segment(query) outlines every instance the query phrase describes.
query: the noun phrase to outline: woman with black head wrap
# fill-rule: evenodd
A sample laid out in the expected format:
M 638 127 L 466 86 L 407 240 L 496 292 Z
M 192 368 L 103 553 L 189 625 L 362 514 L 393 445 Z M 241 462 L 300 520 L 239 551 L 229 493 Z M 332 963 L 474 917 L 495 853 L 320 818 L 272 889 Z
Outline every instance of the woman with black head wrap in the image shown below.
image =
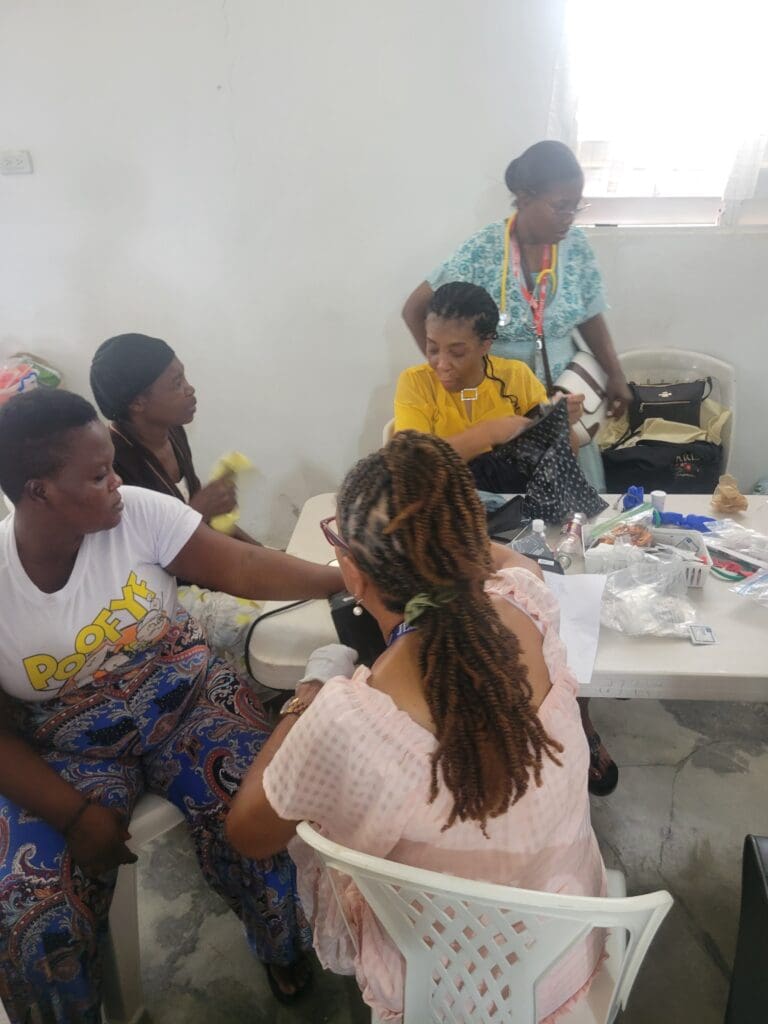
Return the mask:
M 109 423 L 115 450 L 115 468 L 125 483 L 170 494 L 186 502 L 202 514 L 205 521 L 231 511 L 237 501 L 233 477 L 224 477 L 203 487 L 196 474 L 184 425 L 192 422 L 196 409 L 195 389 L 186 379 L 184 367 L 171 347 L 163 340 L 133 333 L 110 338 L 100 345 L 92 361 L 90 379 L 97 405 Z M 234 534 L 238 539 L 256 543 L 247 534 L 237 528 Z
M 91 363 L 90 382 L 98 407 L 107 420 L 115 451 L 114 468 L 124 483 L 175 496 L 200 513 L 207 524 L 214 517 L 231 511 L 237 501 L 234 479 L 229 475 L 202 486 L 196 473 L 184 425 L 191 422 L 196 412 L 195 388 L 186 380 L 185 369 L 172 348 L 163 340 L 133 333 L 115 336 L 101 343 Z M 240 672 L 247 672 L 244 643 L 252 621 L 261 612 L 261 603 L 206 590 L 180 580 L 179 599 L 183 607 L 203 625 L 210 644 Z M 231 533 L 236 539 L 255 544 L 259 543 L 237 527 Z

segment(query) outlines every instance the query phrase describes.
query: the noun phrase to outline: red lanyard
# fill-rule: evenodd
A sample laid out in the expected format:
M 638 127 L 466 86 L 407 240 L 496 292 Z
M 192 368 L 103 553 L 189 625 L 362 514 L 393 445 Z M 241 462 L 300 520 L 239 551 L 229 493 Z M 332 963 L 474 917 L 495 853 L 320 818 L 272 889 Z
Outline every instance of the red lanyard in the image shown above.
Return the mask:
M 508 244 L 511 250 L 513 274 L 519 285 L 522 294 L 531 310 L 538 349 L 543 348 L 544 324 L 544 314 L 547 296 L 547 281 L 551 278 L 554 286 L 555 280 L 555 269 L 557 261 L 557 246 L 546 245 L 544 252 L 543 266 L 536 276 L 533 291 L 529 290 L 521 272 L 521 258 L 520 247 L 514 233 L 514 226 L 516 217 L 510 217 L 507 224 L 507 236 Z

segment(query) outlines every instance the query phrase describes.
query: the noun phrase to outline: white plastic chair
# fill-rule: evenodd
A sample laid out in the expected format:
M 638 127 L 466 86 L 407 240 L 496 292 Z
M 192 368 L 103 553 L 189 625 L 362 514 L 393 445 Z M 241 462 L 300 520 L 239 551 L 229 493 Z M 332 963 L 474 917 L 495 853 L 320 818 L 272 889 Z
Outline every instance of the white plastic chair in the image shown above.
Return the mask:
M 120 867 L 109 916 L 109 944 L 105 965 L 103 1004 L 105 1020 L 110 1024 L 138 1024 L 144 1013 L 144 998 L 141 980 L 137 900 L 137 866 L 133 864 Z M 175 805 L 154 794 L 145 794 L 138 802 L 129 825 L 132 838 L 128 844 L 134 853 L 138 853 L 143 845 L 173 828 L 184 820 L 184 816 Z
M 473 881 L 411 867 L 353 851 L 322 837 L 308 822 L 301 822 L 297 834 L 317 852 L 334 883 L 334 871 L 351 877 L 406 961 L 404 1024 L 536 1024 L 535 982 L 594 928 L 609 928 L 606 959 L 586 996 L 561 1018 L 563 1024 L 608 1024 L 624 1008 L 638 971 L 654 935 L 673 902 L 667 891 L 626 898 L 623 874 L 608 871 L 608 898 L 594 898 L 550 894 Z M 381 1024 L 373 1014 L 372 1024 Z
M 385 446 L 393 438 L 395 431 L 395 421 L 394 418 L 388 421 L 385 425 L 382 432 L 382 446 Z
M 689 350 L 673 349 L 637 349 L 618 354 L 619 360 L 627 380 L 640 384 L 667 383 L 677 383 L 711 377 L 713 382 L 712 398 L 731 411 L 731 418 L 722 433 L 723 456 L 722 473 L 727 471 L 736 417 L 736 387 L 735 368 L 731 364 L 707 354 Z

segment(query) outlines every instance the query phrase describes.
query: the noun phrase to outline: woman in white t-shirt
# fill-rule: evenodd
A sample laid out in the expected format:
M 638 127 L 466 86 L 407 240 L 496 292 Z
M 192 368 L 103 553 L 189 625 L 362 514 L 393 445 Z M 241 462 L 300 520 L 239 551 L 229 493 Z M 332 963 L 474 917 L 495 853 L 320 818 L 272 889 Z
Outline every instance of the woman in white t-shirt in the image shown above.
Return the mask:
M 99 951 L 118 866 L 136 859 L 126 845 L 131 810 L 143 790 L 160 793 L 186 814 L 205 878 L 243 920 L 251 949 L 266 965 L 272 991 L 282 1000 L 294 999 L 308 982 L 310 937 L 296 893 L 294 867 L 285 852 L 263 861 L 244 860 L 227 843 L 222 823 L 229 803 L 269 731 L 261 706 L 243 681 L 211 653 L 199 628 L 176 601 L 176 575 L 252 599 L 322 597 L 342 588 L 339 571 L 221 536 L 202 523 L 200 513 L 172 497 L 122 485 L 112 467 L 113 449 L 108 433 L 88 401 L 67 392 L 40 390 L 14 398 L 0 410 L 0 486 L 15 505 L 15 512 L 0 524 L 0 994 L 12 1021 L 97 1022 L 100 1018 Z

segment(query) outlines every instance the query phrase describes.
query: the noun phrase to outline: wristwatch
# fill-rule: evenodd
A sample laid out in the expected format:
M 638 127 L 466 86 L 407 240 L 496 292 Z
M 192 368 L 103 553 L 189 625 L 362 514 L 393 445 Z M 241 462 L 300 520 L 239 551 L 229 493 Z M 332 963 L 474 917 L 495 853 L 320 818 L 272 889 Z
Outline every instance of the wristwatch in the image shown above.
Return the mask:
M 282 718 L 291 714 L 299 716 L 309 707 L 309 702 L 300 697 L 294 695 L 282 706 L 279 713 L 279 717 Z

